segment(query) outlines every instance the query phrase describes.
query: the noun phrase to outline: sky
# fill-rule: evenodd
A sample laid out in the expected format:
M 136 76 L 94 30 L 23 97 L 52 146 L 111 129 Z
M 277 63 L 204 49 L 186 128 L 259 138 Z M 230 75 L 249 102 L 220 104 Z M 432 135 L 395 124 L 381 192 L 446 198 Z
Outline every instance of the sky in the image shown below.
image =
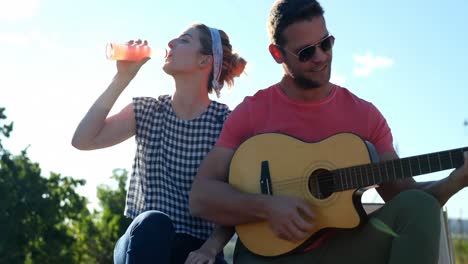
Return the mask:
M 268 51 L 269 42 L 266 31 L 266 20 L 273 0 L 204 0 L 200 1 L 184 0 L 167 1 L 155 0 L 103 0 L 99 1 L 87 0 L 0 0 L 0 107 L 5 107 L 8 121 L 14 121 L 14 130 L 9 139 L 3 140 L 4 146 L 15 155 L 27 148 L 30 159 L 40 165 L 44 177 L 51 172 L 86 180 L 87 184 L 78 191 L 90 199 L 92 206 L 96 206 L 96 187 L 100 184 L 112 185 L 112 170 L 118 168 L 131 169 L 135 148 L 134 140 L 130 139 L 116 146 L 95 151 L 80 151 L 73 148 L 70 142 L 76 127 L 94 101 L 106 88 L 116 71 L 115 62 L 105 59 L 105 44 L 110 41 L 122 42 L 139 38 L 148 40 L 150 47 L 165 48 L 168 42 L 195 22 L 222 29 L 228 34 L 234 49 L 248 61 L 246 74 L 237 79 L 233 89 L 222 91 L 221 101 L 234 109 L 244 98 L 279 81 L 283 70 L 271 57 Z M 431 1 L 329 0 L 322 2 L 329 31 L 337 38 L 333 49 L 332 82 L 347 88 L 360 97 L 375 104 L 385 117 L 392 130 L 395 145 L 401 158 L 468 146 L 468 126 L 463 125 L 468 118 L 467 98 L 468 40 L 468 2 L 464 0 Z M 115 113 L 130 102 L 132 97 L 171 94 L 174 90 L 173 79 L 162 71 L 163 58 L 152 58 L 143 68 L 117 101 L 111 113 Z M 446 205 L 449 217 L 468 219 L 468 187 L 455 195 Z M 417 181 L 437 180 L 449 175 L 450 170 L 416 177 Z M 375 191 L 367 191 L 363 200 L 373 202 L 380 201 Z

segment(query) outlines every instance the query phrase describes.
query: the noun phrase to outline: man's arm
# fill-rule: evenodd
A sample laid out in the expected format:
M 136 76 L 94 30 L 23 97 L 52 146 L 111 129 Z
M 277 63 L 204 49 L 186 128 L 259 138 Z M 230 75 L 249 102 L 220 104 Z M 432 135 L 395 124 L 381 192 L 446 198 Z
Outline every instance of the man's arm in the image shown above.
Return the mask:
M 229 167 L 234 151 L 230 149 L 216 146 L 206 156 L 199 169 L 192 186 L 189 203 L 192 215 L 210 220 L 218 224 L 230 226 L 259 221 L 267 221 L 271 224 L 272 229 L 279 237 L 293 241 L 301 240 L 308 235 L 307 231 L 313 229 L 313 224 L 304 220 L 300 212 L 313 219 L 313 213 L 306 202 L 296 197 L 270 196 L 259 194 L 249 194 L 240 192 L 231 186 L 228 182 Z
M 261 195 L 250 195 L 241 193 L 234 189 L 228 182 L 229 164 L 235 151 L 222 147 L 214 147 L 207 155 L 201 164 L 192 186 L 189 203 L 190 208 L 192 215 L 205 218 L 222 225 L 234 225 L 263 220 L 267 219 L 267 213 L 265 209 L 265 198 Z
M 464 165 L 460 168 L 453 171 L 450 175 L 443 179 L 437 181 L 417 182 L 412 178 L 408 178 L 400 181 L 384 184 L 376 189 L 384 201 L 389 201 L 399 193 L 402 191 L 410 189 L 420 189 L 434 196 L 439 202 L 442 207 L 455 193 L 456 193 L 468 185 L 468 152 L 464 152 Z M 379 157 L 383 160 L 387 160 L 398 159 L 398 156 L 394 153 L 385 153 Z

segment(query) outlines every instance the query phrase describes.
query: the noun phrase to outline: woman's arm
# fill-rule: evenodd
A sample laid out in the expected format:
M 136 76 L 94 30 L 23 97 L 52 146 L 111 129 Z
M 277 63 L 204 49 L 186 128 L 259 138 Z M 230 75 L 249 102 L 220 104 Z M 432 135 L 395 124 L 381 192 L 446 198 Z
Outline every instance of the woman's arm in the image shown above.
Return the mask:
M 144 59 L 138 62 L 117 61 L 117 73 L 108 87 L 93 104 L 76 129 L 72 141 L 72 145 L 76 148 L 82 150 L 90 150 L 107 147 L 117 144 L 129 138 L 135 134 L 136 124 L 132 103 L 128 105 L 117 114 L 110 117 L 108 115 L 119 96 L 135 76 L 141 67 L 149 59 Z
M 79 124 L 75 131 L 72 141 L 72 145 L 76 148 L 82 150 L 90 150 L 112 146 L 127 139 L 135 134 L 135 117 L 133 111 L 133 105 L 129 104 L 117 114 L 111 117 L 107 117 L 112 107 L 122 92 L 131 81 L 117 74 L 114 78 L 109 86 L 100 96 L 91 107 Z
M 225 246 L 230 240 L 235 232 L 234 227 L 221 226 L 217 226 L 207 241 L 203 244 L 201 248 L 197 250 L 190 253 L 185 263 L 185 264 L 206 263 L 215 263 L 216 256 L 223 250 Z

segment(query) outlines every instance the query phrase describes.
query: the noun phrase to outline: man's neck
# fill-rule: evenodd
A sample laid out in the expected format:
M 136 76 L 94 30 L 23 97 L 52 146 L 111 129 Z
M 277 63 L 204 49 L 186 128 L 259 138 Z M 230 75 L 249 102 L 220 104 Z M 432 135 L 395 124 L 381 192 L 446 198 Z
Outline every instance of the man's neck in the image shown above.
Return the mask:
M 292 78 L 285 76 L 282 79 L 279 84 L 281 89 L 285 95 L 292 99 L 299 101 L 310 102 L 322 100 L 328 96 L 332 90 L 332 84 L 329 82 L 319 87 L 307 89 L 300 87 L 296 84 Z

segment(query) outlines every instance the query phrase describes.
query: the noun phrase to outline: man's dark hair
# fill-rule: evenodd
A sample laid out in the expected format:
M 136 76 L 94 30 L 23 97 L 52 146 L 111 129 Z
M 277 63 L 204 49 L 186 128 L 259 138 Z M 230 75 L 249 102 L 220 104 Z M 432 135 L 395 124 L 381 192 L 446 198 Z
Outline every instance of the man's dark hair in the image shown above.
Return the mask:
M 273 44 L 281 46 L 285 44 L 286 40 L 282 34 L 286 27 L 296 22 L 306 20 L 310 20 L 313 18 L 323 16 L 324 11 L 320 4 L 315 0 L 277 0 L 272 6 L 268 20 L 268 32 L 270 40 Z

